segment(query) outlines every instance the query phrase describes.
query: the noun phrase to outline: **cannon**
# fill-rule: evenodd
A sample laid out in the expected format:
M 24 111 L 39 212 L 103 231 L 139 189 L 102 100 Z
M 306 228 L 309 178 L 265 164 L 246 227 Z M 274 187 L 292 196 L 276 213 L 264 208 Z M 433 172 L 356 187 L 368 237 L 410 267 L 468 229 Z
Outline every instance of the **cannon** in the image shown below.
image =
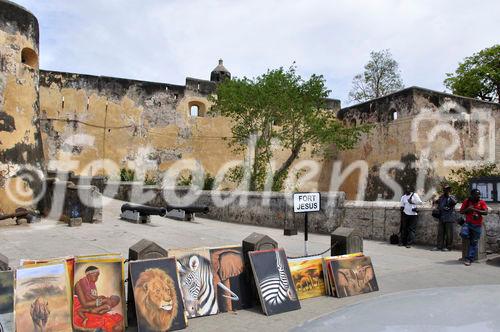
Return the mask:
M 16 208 L 15 212 L 10 214 L 6 214 L 0 215 L 0 220 L 10 219 L 11 218 L 15 218 L 16 224 L 18 225 L 26 223 L 31 223 L 35 222 L 40 221 L 40 215 L 39 211 L 35 210 L 29 210 L 25 208 L 19 207 L 20 208 Z
M 158 208 L 149 206 L 141 205 L 134 205 L 126 203 L 122 205 L 121 210 L 122 213 L 126 211 L 138 212 L 141 216 L 155 215 L 164 216 L 168 210 L 164 208 Z
M 209 206 L 179 206 L 165 205 L 167 206 L 158 208 L 144 205 L 135 205 L 127 203 L 121 206 L 121 218 L 130 221 L 137 223 L 150 223 L 150 215 L 157 215 L 165 217 L 165 216 L 189 221 L 194 219 L 194 213 L 209 213 Z
M 122 219 L 136 223 L 150 223 L 150 216 L 153 215 L 165 216 L 167 212 L 165 208 L 159 208 L 141 205 L 134 205 L 126 203 L 122 205 L 121 210 L 121 219 Z

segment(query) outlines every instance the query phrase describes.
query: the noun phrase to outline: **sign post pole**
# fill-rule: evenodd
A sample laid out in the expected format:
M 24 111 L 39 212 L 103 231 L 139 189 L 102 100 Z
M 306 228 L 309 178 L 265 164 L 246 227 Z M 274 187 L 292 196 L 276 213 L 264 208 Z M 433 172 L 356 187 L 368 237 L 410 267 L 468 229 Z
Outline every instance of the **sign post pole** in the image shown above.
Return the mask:
M 307 246 L 308 242 L 308 212 L 316 212 L 320 211 L 321 207 L 321 198 L 319 192 L 314 192 L 312 193 L 294 193 L 293 197 L 294 209 L 294 213 L 304 213 L 304 248 L 305 256 L 309 255 Z
M 304 230 L 304 248 L 305 256 L 309 255 L 308 254 L 307 241 L 308 243 L 308 214 L 306 211 L 305 215 Z

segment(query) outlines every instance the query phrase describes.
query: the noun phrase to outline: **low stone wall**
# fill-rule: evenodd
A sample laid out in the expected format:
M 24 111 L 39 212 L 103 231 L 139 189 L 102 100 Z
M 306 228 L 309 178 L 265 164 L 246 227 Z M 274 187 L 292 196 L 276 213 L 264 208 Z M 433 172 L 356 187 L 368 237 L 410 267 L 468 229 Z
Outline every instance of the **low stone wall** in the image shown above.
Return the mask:
M 342 226 L 354 228 L 362 232 L 364 238 L 373 240 L 388 241 L 391 235 L 399 232 L 400 218 L 399 202 L 388 202 L 346 201 L 344 192 L 333 192 L 329 193 L 321 193 L 321 212 L 309 213 L 309 232 L 328 234 L 338 227 Z M 211 212 L 201 216 L 212 219 L 244 224 L 258 225 L 277 228 L 292 227 L 303 229 L 304 214 L 293 214 L 292 199 L 292 194 L 278 193 L 243 192 L 237 194 L 226 192 L 200 191 L 198 199 L 192 204 L 209 206 Z M 143 191 L 139 190 L 140 187 L 133 183 L 116 183 L 108 185 L 109 192 L 115 192 L 114 197 L 121 200 L 153 206 L 165 206 L 166 202 L 160 189 L 154 186 L 145 186 Z M 431 215 L 432 207 L 426 205 L 420 209 L 416 235 L 417 244 L 435 245 L 437 237 L 437 222 Z M 498 245 L 497 241 L 500 237 L 500 206 L 491 206 L 490 213 L 485 217 L 487 250 L 498 251 Z M 455 227 L 456 234 L 453 247 L 460 248 L 462 243 L 459 234 L 460 227 Z M 167 195 L 175 194 L 181 196 L 187 194 L 187 189 L 180 188 L 173 192 L 167 192 Z M 231 203 L 224 206 L 213 203 L 219 200 L 229 200 L 234 199 Z M 152 195 L 150 199 L 144 200 L 148 195 Z M 218 197 L 214 200 L 214 194 Z M 134 187 L 136 191 L 133 196 Z

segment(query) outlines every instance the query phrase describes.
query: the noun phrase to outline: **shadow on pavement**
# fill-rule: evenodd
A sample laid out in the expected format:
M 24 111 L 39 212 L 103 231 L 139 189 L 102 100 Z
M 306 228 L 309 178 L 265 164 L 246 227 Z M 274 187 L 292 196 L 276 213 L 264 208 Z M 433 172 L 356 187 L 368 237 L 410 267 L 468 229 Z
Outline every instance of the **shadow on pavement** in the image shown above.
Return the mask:
M 488 259 L 487 258 L 486 264 L 494 266 L 500 267 L 500 256 L 496 257 Z

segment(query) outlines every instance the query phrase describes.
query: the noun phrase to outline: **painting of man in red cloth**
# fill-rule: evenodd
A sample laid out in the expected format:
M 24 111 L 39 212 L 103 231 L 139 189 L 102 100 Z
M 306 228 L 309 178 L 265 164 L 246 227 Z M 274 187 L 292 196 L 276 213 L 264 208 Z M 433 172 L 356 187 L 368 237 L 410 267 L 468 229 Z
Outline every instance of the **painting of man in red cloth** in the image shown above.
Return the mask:
M 98 267 L 94 266 L 88 266 L 85 270 L 85 275 L 75 285 L 75 290 L 73 309 L 73 318 L 75 327 L 89 330 L 100 329 L 105 332 L 120 332 L 124 331 L 124 327 L 123 316 L 116 312 L 111 311 L 120 304 L 121 300 L 120 296 L 116 295 L 112 295 L 108 297 L 99 294 L 96 285 L 100 275 L 100 271 Z

